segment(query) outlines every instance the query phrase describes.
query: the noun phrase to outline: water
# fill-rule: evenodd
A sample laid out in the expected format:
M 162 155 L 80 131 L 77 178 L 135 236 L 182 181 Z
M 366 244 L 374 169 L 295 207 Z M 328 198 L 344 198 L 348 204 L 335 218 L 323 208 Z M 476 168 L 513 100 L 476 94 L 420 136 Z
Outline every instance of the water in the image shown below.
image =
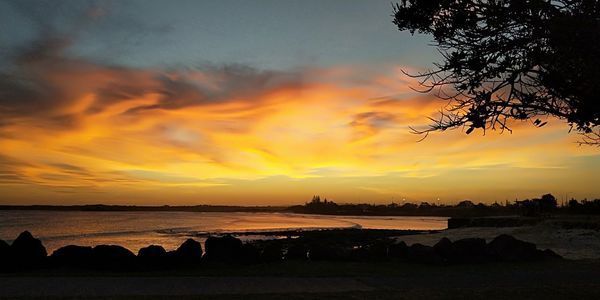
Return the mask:
M 292 229 L 353 228 L 386 229 L 438 230 L 447 228 L 447 218 L 437 217 L 410 217 L 334 216 L 279 213 L 235 213 L 163 212 L 90 212 L 68 211 L 0 211 L 0 239 L 10 242 L 22 231 L 27 230 L 42 240 L 49 253 L 56 249 L 69 244 L 80 245 L 117 244 L 136 252 L 142 247 L 152 244 L 162 245 L 167 250 L 175 249 L 187 238 L 192 237 L 203 240 L 207 233 L 219 233 L 249 231 L 276 231 Z

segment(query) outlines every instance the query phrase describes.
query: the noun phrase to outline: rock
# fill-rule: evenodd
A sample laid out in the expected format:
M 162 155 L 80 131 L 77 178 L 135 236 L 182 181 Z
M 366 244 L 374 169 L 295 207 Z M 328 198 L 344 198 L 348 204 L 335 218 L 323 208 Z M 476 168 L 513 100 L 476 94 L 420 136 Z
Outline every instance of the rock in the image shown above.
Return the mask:
M 367 256 L 366 258 L 370 260 L 384 260 L 388 258 L 388 254 L 390 242 L 386 241 L 383 241 L 379 240 L 381 241 L 376 241 L 371 244 L 367 246 L 366 251 Z
M 151 268 L 162 267 L 166 266 L 167 254 L 166 250 L 162 246 L 156 245 L 152 245 L 142 248 L 138 252 L 138 262 L 140 263 L 140 267 L 145 268 Z
M 179 264 L 193 264 L 200 263 L 203 253 L 201 245 L 199 242 L 192 239 L 187 239 L 181 246 L 174 251 L 169 252 L 168 255 L 174 263 Z
M 33 237 L 30 232 L 24 231 L 15 239 L 10 247 L 10 251 L 12 252 L 12 257 L 14 260 L 14 264 L 17 268 L 21 267 L 28 268 L 41 266 L 46 262 L 47 254 L 46 250 L 41 241 Z
M 441 263 L 443 261 L 441 257 L 435 252 L 433 247 L 427 246 L 418 243 L 411 245 L 408 249 L 407 257 L 410 262 L 426 263 L 431 264 Z
M 244 251 L 242 241 L 230 235 L 224 235 L 226 236 L 218 237 L 212 236 L 208 237 L 205 243 L 206 253 L 204 258 L 208 261 L 231 262 L 239 262 L 243 260 Z
M 487 260 L 487 248 L 486 241 L 481 238 L 466 238 L 464 239 L 458 240 L 452 243 L 452 250 L 448 259 L 451 262 L 469 262 L 467 263 L 483 262 Z
M 283 252 L 280 244 L 278 243 L 268 243 L 263 249 L 260 254 L 260 260 L 264 262 L 278 262 L 282 260 L 283 256 Z
M 340 260 L 344 256 L 341 252 L 340 246 L 327 245 L 321 244 L 312 244 L 308 252 L 308 258 L 315 261 L 330 260 Z
M 251 264 L 258 263 L 260 260 L 260 253 L 258 249 L 253 245 L 248 243 L 244 243 L 242 251 L 243 251 L 241 262 L 245 264 Z
M 538 256 L 545 260 L 559 260 L 564 258 L 550 249 L 547 249 L 542 251 L 540 250 L 538 250 Z
M 384 260 L 388 258 L 388 247 L 389 243 L 382 241 L 375 241 L 369 244 L 356 247 L 352 248 L 352 258 L 359 260 Z
M 525 261 L 534 260 L 540 257 L 539 256 L 535 244 L 519 240 L 509 235 L 503 234 L 493 239 L 487 246 L 487 252 L 493 259 L 503 261 Z
M 309 257 L 307 257 L 308 252 L 308 248 L 302 244 L 292 244 L 287 250 L 285 257 L 286 260 L 305 260 Z
M 4 240 L 0 240 L 0 272 L 4 271 L 8 271 L 12 269 L 12 255 L 10 249 L 10 245 L 6 242 Z
M 316 243 L 310 245 L 308 255 L 309 260 L 318 260 L 341 261 L 345 261 L 352 260 L 355 256 L 352 247 L 348 245 L 340 243 L 332 243 L 328 244 Z
M 391 244 L 388 248 L 388 255 L 390 258 L 397 259 L 404 259 L 407 257 L 408 249 L 409 248 L 405 242 L 401 241 L 396 243 Z
M 84 246 L 69 245 L 60 248 L 54 251 L 50 257 L 50 260 L 53 265 L 61 267 L 63 266 L 72 267 L 88 267 L 92 265 L 93 261 L 93 252 L 92 247 Z
M 139 259 L 150 260 L 163 259 L 165 258 L 167 253 L 166 251 L 162 246 L 158 245 L 150 245 L 139 250 L 137 255 Z
M 0 258 L 2 258 L 8 255 L 9 255 L 10 250 L 10 246 L 6 241 L 2 240 L 0 240 Z
M 117 245 L 97 245 L 92 250 L 92 262 L 93 266 L 99 268 L 103 269 L 120 270 L 126 270 L 130 269 L 134 266 L 136 255 L 129 250 L 121 246 Z
M 433 246 L 435 253 L 442 257 L 445 261 L 449 261 L 451 258 L 455 256 L 453 245 L 451 240 L 445 237 L 443 237 L 440 241 Z

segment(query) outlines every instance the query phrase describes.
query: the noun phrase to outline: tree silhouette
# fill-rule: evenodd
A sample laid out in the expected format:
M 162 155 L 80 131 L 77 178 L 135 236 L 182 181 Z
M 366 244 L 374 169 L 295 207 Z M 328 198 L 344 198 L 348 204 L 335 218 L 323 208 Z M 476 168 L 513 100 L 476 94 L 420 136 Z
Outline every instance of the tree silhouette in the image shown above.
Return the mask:
M 556 209 L 557 207 L 557 201 L 555 197 L 551 194 L 545 194 L 539 200 L 539 204 L 541 211 L 546 212 L 550 212 Z
M 509 120 L 529 120 L 538 128 L 547 124 L 539 118 L 546 116 L 554 116 L 566 121 L 574 129 L 584 136 L 580 143 L 600 145 L 600 107 L 596 88 L 600 85 L 600 1 L 595 0 L 404 0 L 394 6 L 394 22 L 400 30 L 434 35 L 433 45 L 437 47 L 445 61 L 435 64 L 435 69 L 423 73 L 407 75 L 419 78 L 425 94 L 432 92 L 439 97 L 448 101 L 448 105 L 440 110 L 440 117 L 430 118 L 434 123 L 424 130 L 412 129 L 416 133 L 426 135 L 430 132 L 456 128 L 466 128 L 467 135 L 475 129 L 495 129 L 511 131 Z

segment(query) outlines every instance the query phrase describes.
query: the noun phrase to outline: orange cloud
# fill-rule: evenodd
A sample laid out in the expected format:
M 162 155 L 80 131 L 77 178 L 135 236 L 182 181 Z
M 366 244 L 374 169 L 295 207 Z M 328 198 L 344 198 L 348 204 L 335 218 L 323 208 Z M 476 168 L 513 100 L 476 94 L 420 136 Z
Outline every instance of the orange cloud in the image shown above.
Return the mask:
M 465 135 L 458 130 L 434 135 L 419 144 L 417 136 L 410 134 L 408 126 L 422 125 L 444 104 L 430 96 L 414 93 L 408 88 L 418 84 L 395 67 L 371 68 L 363 66 L 346 66 L 285 72 L 256 70 L 241 66 L 210 67 L 175 71 L 145 70 L 108 66 L 63 56 L 60 44 L 55 41 L 43 47 L 34 48 L 17 60 L 18 72 L 0 77 L 1 96 L 0 125 L 0 186 L 6 196 L 0 202 L 22 201 L 35 202 L 41 199 L 77 199 L 81 201 L 129 201 L 135 203 L 193 201 L 221 202 L 233 199 L 242 203 L 286 203 L 314 193 L 311 188 L 356 201 L 387 201 L 395 195 L 411 195 L 419 199 L 437 198 L 441 193 L 452 199 L 472 195 L 495 199 L 509 195 L 552 191 L 555 180 L 546 170 L 564 170 L 571 173 L 560 183 L 582 195 L 599 195 L 599 188 L 581 186 L 582 178 L 589 174 L 586 168 L 572 163 L 578 159 L 599 159 L 593 150 L 575 147 L 561 122 L 553 120 L 543 129 L 515 123 L 515 134 Z M 525 168 L 529 177 L 548 181 L 548 185 L 499 180 L 505 176 L 518 178 Z M 507 190 L 489 183 L 495 181 L 525 186 Z M 450 175 L 465 180 L 448 185 Z M 474 175 L 478 173 L 475 187 L 471 181 Z

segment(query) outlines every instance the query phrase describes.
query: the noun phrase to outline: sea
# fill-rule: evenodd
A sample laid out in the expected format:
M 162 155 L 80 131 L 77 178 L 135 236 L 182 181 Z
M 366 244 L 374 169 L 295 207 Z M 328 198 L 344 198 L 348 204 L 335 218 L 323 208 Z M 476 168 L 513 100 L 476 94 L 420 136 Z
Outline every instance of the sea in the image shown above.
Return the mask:
M 140 248 L 153 244 L 162 246 L 168 250 L 176 249 L 182 242 L 191 237 L 203 242 L 207 235 L 245 232 L 250 234 L 239 235 L 243 239 L 257 239 L 278 238 L 278 235 L 264 235 L 260 233 L 296 230 L 332 229 L 360 228 L 369 229 L 425 230 L 441 230 L 447 228 L 447 218 L 441 217 L 372 216 L 340 216 L 284 213 L 210 212 L 121 212 L 57 211 L 26 211 L 8 210 L 0 212 L 0 239 L 10 242 L 16 238 L 20 232 L 27 230 L 42 241 L 49 253 L 63 246 L 70 245 L 92 246 L 102 244 L 121 245 L 136 253 Z

